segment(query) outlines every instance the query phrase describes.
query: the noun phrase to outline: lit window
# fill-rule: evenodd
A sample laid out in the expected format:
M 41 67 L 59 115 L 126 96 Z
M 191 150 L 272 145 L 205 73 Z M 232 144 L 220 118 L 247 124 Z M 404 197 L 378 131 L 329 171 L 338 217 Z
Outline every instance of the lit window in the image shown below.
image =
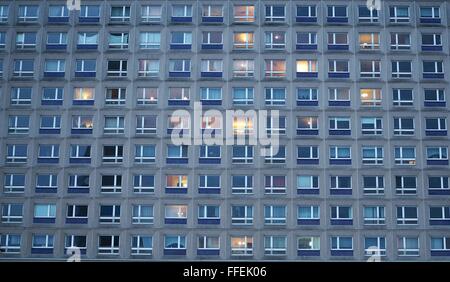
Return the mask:
M 234 6 L 234 21 L 240 23 L 245 23 L 254 22 L 255 20 L 255 6 L 251 5 L 247 5 L 249 6 Z
M 233 47 L 237 49 L 252 49 L 254 46 L 254 33 L 252 32 L 240 32 L 238 33 L 234 33 L 233 39 L 234 39 L 233 43 Z

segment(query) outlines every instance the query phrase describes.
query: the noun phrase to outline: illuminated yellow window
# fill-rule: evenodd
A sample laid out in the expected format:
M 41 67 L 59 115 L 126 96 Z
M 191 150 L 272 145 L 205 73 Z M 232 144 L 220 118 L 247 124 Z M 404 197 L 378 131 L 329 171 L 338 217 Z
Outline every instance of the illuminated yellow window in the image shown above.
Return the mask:
M 285 77 L 286 75 L 286 61 L 284 60 L 266 60 L 265 62 L 266 74 L 265 72 L 266 77 Z
M 379 49 L 380 45 L 379 37 L 379 33 L 360 33 L 359 36 L 359 40 L 360 48 L 363 49 L 368 50 L 372 50 Z
M 253 131 L 253 119 L 250 117 L 242 116 L 238 116 L 240 117 L 234 117 L 233 122 L 233 131 L 235 135 L 242 135 L 251 134 Z
M 167 175 L 166 181 L 167 183 L 167 188 L 187 188 L 188 182 L 188 176 L 186 175 Z
M 237 33 L 234 33 L 234 48 L 239 49 L 250 49 L 254 47 L 254 33 L 250 32 L 241 32 Z
M 315 60 L 297 60 L 296 64 L 296 68 L 297 72 L 317 72 L 317 61 Z
M 365 106 L 377 106 L 381 105 L 382 99 L 382 94 L 381 89 L 360 89 L 360 94 L 361 104 Z
M 241 236 L 237 237 L 231 237 L 231 254 L 234 255 L 250 255 L 254 252 L 252 252 L 253 248 L 253 237 L 249 236 Z
M 254 22 L 255 20 L 255 6 L 251 5 L 240 5 L 234 7 L 234 18 L 235 22 Z
M 75 88 L 74 92 L 74 96 L 73 99 L 76 100 L 94 100 L 94 88 Z

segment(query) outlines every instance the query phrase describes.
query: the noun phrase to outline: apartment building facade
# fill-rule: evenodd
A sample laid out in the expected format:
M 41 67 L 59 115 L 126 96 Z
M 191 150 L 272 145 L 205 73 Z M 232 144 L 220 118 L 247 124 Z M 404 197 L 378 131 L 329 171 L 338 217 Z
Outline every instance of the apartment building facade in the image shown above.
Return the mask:
M 67 250 L 80 249 L 82 259 L 153 260 L 364 260 L 379 254 L 382 260 L 450 260 L 450 200 L 448 148 L 448 92 L 450 4 L 443 0 L 413 1 L 380 1 L 380 7 L 368 7 L 366 1 L 260 0 L 243 1 L 225 0 L 170 1 L 152 0 L 80 1 L 80 7 L 66 6 L 66 1 L 48 0 L 8 1 L 0 2 L 0 208 L 0 259 L 67 259 Z M 176 129 L 189 136 L 195 128 L 191 115 L 172 117 L 173 110 L 184 110 L 192 114 L 196 103 L 219 114 L 201 118 L 200 131 L 220 136 L 230 129 L 237 136 L 253 136 L 262 122 L 267 133 L 280 139 L 276 155 L 260 156 L 261 145 L 174 145 L 170 136 Z M 229 129 L 222 123 L 226 110 L 278 110 L 278 119 L 255 120 L 250 117 L 236 118 Z

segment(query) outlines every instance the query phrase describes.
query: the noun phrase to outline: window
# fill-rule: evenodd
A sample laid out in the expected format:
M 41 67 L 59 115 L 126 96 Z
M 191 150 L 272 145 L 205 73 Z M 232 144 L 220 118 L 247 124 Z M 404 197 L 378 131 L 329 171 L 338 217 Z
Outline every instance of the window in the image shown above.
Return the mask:
M 233 47 L 236 49 L 253 49 L 254 47 L 254 33 L 252 32 L 235 32 L 233 36 Z
M 36 41 L 37 33 L 35 32 L 18 32 L 16 35 L 16 48 L 19 49 L 32 49 L 36 48 Z
M 142 49 L 160 49 L 161 39 L 161 33 L 159 32 L 141 32 L 140 35 L 140 43 L 139 47 Z
M 192 5 L 173 5 L 172 8 L 172 17 L 192 17 Z
M 268 136 L 277 135 L 282 135 L 286 134 L 286 126 L 287 120 L 286 116 L 276 116 L 278 117 L 272 116 L 267 116 L 266 123 L 266 132 Z
M 362 164 L 369 165 L 378 165 L 383 164 L 383 158 L 384 152 L 383 147 L 369 146 L 363 146 L 361 150 L 362 150 Z
M 55 174 L 37 174 L 36 177 L 36 192 L 48 192 L 52 190 L 54 190 L 51 192 L 56 192 L 57 188 L 57 175 Z
M 173 223 L 186 224 L 187 218 L 187 205 L 166 205 L 165 208 L 165 215 L 166 223 Z M 170 219 L 175 219 L 173 220 Z
M 433 252 L 437 253 L 441 253 L 450 251 L 450 238 L 448 237 L 431 237 L 430 245 L 431 245 L 430 249 L 433 256 Z
M 298 237 L 297 244 L 297 248 L 299 256 L 300 255 L 310 255 L 314 254 L 311 252 L 320 252 L 320 237 L 312 236 L 300 236 L 302 237 Z M 317 253 L 318 256 L 321 253 Z
M 372 176 L 363 176 L 363 190 L 365 195 L 383 195 L 384 193 L 384 177 L 382 176 L 378 176 L 374 175 Z
M 442 35 L 437 33 L 422 33 L 422 50 L 425 51 L 438 51 L 442 50 Z
M 220 206 L 216 205 L 199 205 L 198 208 L 198 223 L 201 224 L 219 224 L 220 222 Z
M 4 177 L 4 185 L 3 192 L 6 193 L 23 193 L 25 189 L 25 174 L 5 174 Z
M 103 155 L 102 159 L 103 163 L 122 163 L 123 161 L 123 146 L 121 145 L 104 145 L 103 148 Z
M 214 159 L 219 159 L 220 162 L 221 152 L 221 148 L 220 146 L 210 145 L 201 145 L 200 148 L 200 155 L 199 153 L 200 162 L 201 164 L 202 160 L 206 160 L 210 159 L 211 161 Z
M 122 116 L 105 116 L 104 133 L 105 134 L 123 134 L 124 132 L 124 117 Z
M 344 88 L 340 87 L 338 88 L 329 88 L 328 91 L 328 96 L 329 106 L 350 106 L 350 89 L 348 88 Z
M 7 151 L 6 162 L 9 163 L 26 163 L 28 158 L 28 148 L 26 144 L 10 144 L 8 145 L 7 146 Z
M 286 77 L 286 61 L 284 60 L 265 60 L 265 77 L 270 78 L 281 78 Z
M 100 213 L 99 222 L 102 224 L 116 224 L 120 223 L 120 219 L 121 207 L 120 205 L 100 205 Z
M 62 77 L 64 76 L 65 68 L 65 60 L 45 60 L 44 67 L 44 76 L 51 77 Z
M 143 23 L 157 23 L 161 21 L 162 17 L 162 6 L 160 5 L 145 5 L 140 7 L 141 13 L 141 18 Z
M 364 135 L 381 135 L 383 132 L 383 119 L 379 117 L 361 117 L 361 133 Z
M 268 49 L 275 50 L 280 49 L 284 49 L 286 46 L 286 33 L 281 31 L 272 31 L 268 32 L 265 32 L 265 48 Z
M 129 41 L 129 34 L 127 33 L 110 33 L 109 36 L 109 48 L 112 49 L 120 49 L 118 50 L 128 49 Z
M 449 185 L 449 178 L 445 176 L 428 176 L 428 187 L 430 195 L 442 193 L 446 193 L 446 189 L 447 190 L 450 188 Z
M 205 194 L 212 193 L 216 191 L 220 194 L 221 180 L 220 175 L 199 175 L 199 193 L 200 193 L 204 192 Z
M 441 117 L 443 118 L 437 117 L 439 118 L 426 118 L 425 121 L 425 126 L 426 134 L 429 135 L 446 135 L 447 131 L 446 118 Z
M 346 206 L 331 206 L 331 223 L 332 225 L 335 224 L 340 221 L 342 223 L 341 224 L 345 221 L 351 221 L 353 217 L 353 211 L 352 207 Z
M 15 60 L 14 61 L 14 65 L 13 76 L 18 77 L 33 77 L 34 75 L 34 60 L 32 59 L 17 59 Z
M 423 77 L 426 78 L 444 78 L 443 61 L 423 61 Z
M 336 77 L 336 75 L 339 77 L 348 77 L 349 75 L 349 61 L 347 60 L 329 60 L 328 62 L 328 66 L 329 74 L 331 74 L 331 77 Z
M 107 174 L 108 175 L 101 175 L 101 192 L 104 193 L 120 193 L 122 190 L 122 175 L 116 174 L 111 175 Z
M 274 205 L 265 205 L 264 208 L 264 223 L 267 225 L 285 225 L 286 223 L 286 216 L 287 212 L 286 210 L 286 206 Z
M 32 237 L 32 252 L 33 254 L 33 249 L 37 249 L 43 251 L 44 253 L 53 252 L 54 242 L 54 237 L 53 235 L 45 234 L 33 234 Z M 43 253 L 41 252 L 36 252 L 39 253 Z
M 201 60 L 201 73 L 202 77 L 220 77 L 222 76 L 223 66 L 223 62 L 222 60 L 208 59 L 206 60 Z
M 137 98 L 137 105 L 152 105 L 157 104 L 158 98 L 158 88 L 154 87 L 144 87 L 146 88 L 139 87 L 136 92 Z
M 135 224 L 153 224 L 154 217 L 153 214 L 154 213 L 152 205 L 133 205 L 132 208 L 132 223 Z
M 402 165 L 415 165 L 416 163 L 416 151 L 415 147 L 396 147 L 394 148 L 395 158 L 395 164 Z
M 157 130 L 157 116 L 155 115 L 147 115 L 143 116 L 139 115 L 137 116 L 136 117 L 136 134 L 156 134 Z
M 54 204 L 35 204 L 34 207 L 34 222 L 37 223 L 54 223 L 54 222 L 56 215 L 56 205 Z M 48 221 L 45 219 L 49 219 Z
M 378 255 L 381 256 L 386 256 L 386 241 L 385 237 L 365 237 L 364 240 L 364 252 L 366 256 Z
M 222 48 L 223 40 L 223 35 L 222 31 L 206 31 L 202 33 L 202 48 L 205 49 L 220 49 Z
M 190 59 L 176 59 L 174 60 L 169 60 L 169 74 L 176 75 L 180 75 L 183 77 L 189 76 L 190 75 L 191 67 L 191 63 Z
M 233 105 L 253 105 L 254 93 L 254 89 L 250 87 L 246 87 L 244 88 L 238 87 L 240 88 L 233 88 Z
M 413 90 L 411 89 L 394 89 L 392 90 L 393 96 L 393 105 L 396 106 L 412 106 L 414 102 L 413 99 Z
M 320 207 L 316 205 L 312 206 L 298 206 L 297 213 L 297 219 L 299 224 L 307 224 L 318 223 L 320 219 Z
M 87 223 L 88 217 L 88 206 L 86 205 L 69 205 L 67 206 L 66 223 L 74 223 L 78 222 L 79 223 L 83 222 Z
M 265 8 L 265 21 L 271 23 L 284 22 L 286 18 L 285 11 L 286 10 L 284 5 L 266 5 Z
M 318 105 L 318 89 L 316 88 L 297 88 L 297 105 L 306 105 L 304 106 L 311 105 Z
M 402 207 L 397 207 L 397 224 L 402 225 L 418 224 L 418 211 L 417 207 L 407 206 L 400 206 Z
M 105 105 L 111 106 L 120 105 L 124 105 L 126 102 L 126 88 L 107 88 L 106 90 L 105 101 Z
M 100 17 L 100 6 L 98 5 L 81 5 L 80 9 L 81 8 L 79 16 L 80 17 L 79 20 L 81 22 L 98 22 Z
M 83 254 L 85 254 L 87 249 L 87 236 L 79 235 L 66 235 L 65 240 L 65 250 L 67 251 L 71 249 L 77 248 L 80 249 L 80 253 Z
M 131 248 L 131 254 L 134 255 L 151 255 L 153 250 L 153 238 L 152 236 L 142 235 L 135 235 L 131 237 L 131 243 L 132 241 Z
M 55 20 L 50 18 L 65 18 L 69 16 L 69 12 L 67 6 L 63 5 L 50 5 L 48 11 L 49 21 L 53 21 Z
M 6 32 L 0 32 L 0 48 L 1 50 L 5 49 L 6 43 Z
M 164 238 L 164 249 L 181 250 L 185 250 L 186 248 L 186 238 L 185 236 L 169 235 L 165 235 Z
M 447 225 L 450 220 L 450 206 L 434 206 L 430 207 L 430 225 Z
M 171 115 L 168 119 L 167 130 L 168 133 L 179 134 L 189 134 L 190 130 L 190 122 L 191 124 L 190 116 L 186 115 L 186 116 L 181 115 L 179 116 L 175 115 Z
M 89 175 L 75 175 L 71 174 L 70 176 L 69 174 L 69 182 L 68 184 L 69 192 L 74 191 L 78 191 L 87 193 L 89 190 Z M 79 189 L 85 189 L 80 191 Z
M 9 18 L 9 7 L 6 5 L 0 5 L 0 23 L 7 23 Z
M 119 254 L 120 246 L 120 240 L 119 236 L 113 235 L 102 235 L 98 237 L 98 254 L 103 255 L 112 255 Z
M 329 123 L 330 135 L 349 135 L 351 128 L 351 119 L 348 117 L 330 117 L 329 119 Z
M 175 191 L 176 190 L 183 190 L 182 192 L 186 193 L 188 188 L 188 176 L 186 175 L 167 175 L 166 178 L 166 186 L 167 190 L 172 189 Z
M 330 32 L 327 37 L 328 41 L 328 49 L 335 50 L 348 50 L 348 34 L 344 32 Z
M 420 16 L 421 22 L 426 23 L 428 22 L 425 20 L 433 19 L 440 19 L 440 7 L 438 6 L 424 6 L 420 7 Z
M 16 254 L 20 253 L 21 245 L 21 235 L 13 234 L 1 234 L 0 237 L 0 251 L 1 253 L 10 254 Z M 1 17 L 1 12 L 0 15 Z
M 234 256 L 249 256 L 253 255 L 253 237 L 249 236 L 245 236 L 235 237 L 231 236 L 231 255 Z
M 111 22 L 128 22 L 130 19 L 130 7 L 128 6 L 112 6 L 111 9 L 111 16 L 110 18 Z
M 251 5 L 244 6 L 242 5 L 237 5 L 235 6 L 234 7 L 234 15 L 233 13 L 234 18 L 234 22 L 241 23 L 250 23 L 255 21 L 255 6 Z
M 155 150 L 156 151 L 155 145 L 135 145 L 135 157 L 134 159 L 135 163 L 143 164 L 146 163 L 154 163 L 156 158 Z
M 353 251 L 353 239 L 352 237 L 342 236 L 332 236 L 331 239 L 331 250 L 332 256 L 334 252 L 332 251 Z
M 297 163 L 300 164 L 318 164 L 319 160 L 319 150 L 318 146 L 297 146 Z
M 286 161 L 286 146 L 282 145 L 278 146 L 265 146 L 264 149 L 266 153 L 264 157 L 264 163 L 279 164 L 284 164 Z
M 72 116 L 72 133 L 80 134 L 87 133 L 89 134 L 92 133 L 93 125 L 93 116 Z
M 28 134 L 29 130 L 29 116 L 9 116 L 8 121 L 8 133 L 11 134 Z
M 56 163 L 58 162 L 59 154 L 59 145 L 49 144 L 40 144 L 38 150 L 38 163 Z
M 296 21 L 299 22 L 316 22 L 317 20 L 317 7 L 314 5 L 297 5 L 296 10 Z
M 205 17 L 212 18 L 219 17 L 223 17 L 223 6 L 221 5 L 204 5 L 202 8 L 202 16 Z
M 296 63 L 296 68 L 297 76 L 302 75 L 300 76 L 305 75 L 310 76 L 307 74 L 311 73 L 314 73 L 315 75 L 313 76 L 316 76 L 318 71 L 318 64 L 317 60 L 297 60 Z
M 252 194 L 253 192 L 253 176 L 251 175 L 232 175 L 231 183 L 232 187 L 232 193 L 235 194 Z
M 380 78 L 381 74 L 381 61 L 377 60 L 360 60 L 360 77 L 363 78 Z
M 99 35 L 98 33 L 90 32 L 79 32 L 78 35 L 77 47 L 80 49 L 90 49 L 97 48 L 97 46 L 99 39 Z
M 264 254 L 267 255 L 278 255 L 276 256 L 282 255 L 286 255 L 287 249 L 287 237 L 285 236 L 264 236 Z
M 39 6 L 37 5 L 19 5 L 18 14 L 18 22 L 23 23 L 37 22 L 38 21 L 39 13 Z
M 336 146 L 330 146 L 329 148 L 330 156 L 330 160 L 351 160 L 351 149 L 350 147 Z
M 400 256 L 418 256 L 419 254 L 419 238 L 417 237 L 410 237 L 402 236 L 404 237 L 399 237 L 397 242 L 398 254 Z
M 237 145 L 232 147 L 232 163 L 237 164 L 249 164 L 253 163 L 253 146 L 247 145 L 248 146 L 242 145 Z
M 170 87 L 169 90 L 169 94 L 168 98 L 169 104 L 170 106 L 172 102 L 173 103 L 187 102 L 187 104 L 189 104 L 190 96 L 190 88 L 184 87 Z M 172 104 L 175 105 L 177 104 Z
M 187 158 L 188 156 L 188 147 L 184 145 L 178 146 L 172 145 L 168 145 L 167 148 L 167 157 L 170 158 Z
M 296 49 L 301 50 L 316 50 L 317 48 L 317 33 L 315 32 L 297 32 L 296 37 Z
M 358 7 L 358 14 L 359 22 L 362 23 L 378 23 L 379 21 L 378 10 L 376 9 L 369 9 L 366 5 L 362 5 Z
M 359 33 L 359 45 L 361 50 L 379 50 L 380 48 L 380 34 L 378 33 Z
M 286 88 L 276 88 L 270 87 L 272 88 L 265 88 L 265 104 L 267 105 L 278 106 L 285 105 L 286 101 Z
M 11 93 L 10 104 L 13 105 L 27 105 L 31 104 L 32 92 L 32 88 L 24 88 L 21 87 L 17 88 L 12 88 Z
M 352 177 L 350 176 L 336 176 L 332 175 L 331 177 L 330 175 L 330 194 L 334 195 L 334 194 L 338 195 L 347 194 L 351 194 L 352 192 Z
M 138 62 L 138 76 L 141 77 L 159 77 L 160 65 L 160 64 L 159 60 L 158 60 L 139 59 Z
M 155 185 L 155 179 L 154 175 L 137 174 L 133 176 L 133 192 L 141 194 L 146 193 L 154 193 Z
M 347 14 L 347 6 L 329 5 L 327 7 L 327 21 L 330 22 L 344 23 L 348 21 Z
M 391 6 L 389 7 L 390 15 L 390 22 L 393 23 L 407 23 L 410 21 L 409 16 L 409 6 Z
M 426 147 L 427 164 L 430 165 L 435 164 L 439 165 L 440 164 L 444 165 L 448 164 L 448 148 L 446 147 Z
M 242 205 L 240 206 L 234 205 L 231 206 L 232 218 L 231 223 L 234 225 L 252 225 L 253 223 L 253 206 L 247 205 Z
M 391 50 L 410 50 L 411 48 L 411 37 L 409 33 L 392 33 L 390 34 L 391 42 Z
M 313 194 L 318 194 L 319 190 L 319 177 L 314 175 L 299 175 L 298 174 L 296 183 L 297 191 L 298 194 L 308 193 Z
M 380 106 L 382 103 L 382 90 L 377 88 L 367 89 L 362 89 L 361 87 L 360 92 L 361 106 Z
M 392 78 L 411 78 L 412 76 L 412 62 L 410 61 L 392 61 Z
M 265 185 L 265 189 L 264 190 L 266 194 L 276 194 L 285 193 L 286 191 L 286 176 L 280 175 L 266 175 L 264 178 Z
M 2 207 L 2 211 L 1 222 L 4 223 L 21 223 L 23 220 L 23 204 L 3 204 Z
M 192 33 L 190 32 L 172 32 L 171 35 L 171 46 L 176 45 L 191 45 L 192 43 Z M 190 50 L 190 46 L 188 46 L 189 48 Z
M 77 59 L 76 62 L 76 72 L 75 70 L 76 76 L 80 76 L 93 77 L 95 76 L 96 68 L 96 60 L 94 59 Z
M 253 77 L 254 75 L 255 69 L 254 60 L 233 60 L 233 76 L 236 77 Z
M 385 223 L 385 207 L 383 206 L 367 206 L 363 208 L 364 224 L 367 225 L 384 225 Z
M 71 149 L 70 154 L 71 162 L 75 162 L 90 163 L 91 153 L 91 146 L 89 145 L 71 145 Z
M 218 236 L 206 236 L 200 235 L 202 236 L 198 236 L 198 251 L 217 251 L 217 254 L 219 254 L 220 246 L 220 237 Z M 204 253 L 207 254 L 209 253 Z
M 201 87 L 200 90 L 200 100 L 203 102 L 208 102 L 212 103 L 214 101 L 222 101 L 222 88 L 218 87 Z

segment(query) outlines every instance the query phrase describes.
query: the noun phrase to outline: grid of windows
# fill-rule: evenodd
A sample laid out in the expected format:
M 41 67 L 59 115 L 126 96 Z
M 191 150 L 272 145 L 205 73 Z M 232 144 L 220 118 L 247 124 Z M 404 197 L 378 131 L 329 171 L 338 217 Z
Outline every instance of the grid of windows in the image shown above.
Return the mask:
M 96 1 L 85 3 L 75 12 L 51 1 L 1 2 L 0 9 L 0 111 L 4 127 L 0 134 L 0 184 L 0 253 L 62 257 L 67 248 L 76 247 L 88 258 L 119 257 L 125 259 L 147 256 L 158 259 L 190 257 L 271 259 L 274 255 L 289 259 L 365 259 L 375 246 L 386 260 L 395 260 L 405 257 L 448 259 L 450 252 L 449 224 L 450 218 L 449 198 L 448 79 L 448 2 L 438 0 L 431 3 L 382 1 L 382 10 L 368 9 L 365 1 L 248 1 L 242 3 L 219 1 L 187 1 L 183 4 L 166 1 Z M 258 145 L 223 145 L 181 146 L 170 143 L 170 134 L 190 135 L 194 132 L 193 121 L 187 116 L 171 117 L 169 113 L 180 108 L 193 112 L 194 101 L 221 112 L 227 109 L 266 109 L 281 110 L 278 122 L 271 116 L 262 122 L 268 135 L 280 137 L 280 147 L 276 154 L 264 157 L 259 154 L 261 147 L 274 151 L 274 147 Z M 219 115 L 201 117 L 201 131 L 213 134 L 231 133 L 245 137 L 254 135 L 260 123 L 251 117 L 235 118 L 229 130 Z

